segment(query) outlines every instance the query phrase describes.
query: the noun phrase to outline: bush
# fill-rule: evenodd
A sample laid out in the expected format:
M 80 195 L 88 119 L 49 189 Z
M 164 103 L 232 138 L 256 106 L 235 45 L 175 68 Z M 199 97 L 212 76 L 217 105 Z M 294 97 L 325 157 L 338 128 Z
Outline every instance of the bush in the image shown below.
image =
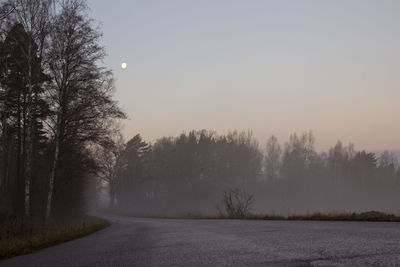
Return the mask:
M 249 193 L 242 189 L 237 188 L 229 189 L 223 192 L 223 206 L 227 216 L 231 218 L 244 218 L 251 215 L 252 208 L 254 201 L 254 195 Z M 224 216 L 225 215 L 219 207 L 220 216 Z

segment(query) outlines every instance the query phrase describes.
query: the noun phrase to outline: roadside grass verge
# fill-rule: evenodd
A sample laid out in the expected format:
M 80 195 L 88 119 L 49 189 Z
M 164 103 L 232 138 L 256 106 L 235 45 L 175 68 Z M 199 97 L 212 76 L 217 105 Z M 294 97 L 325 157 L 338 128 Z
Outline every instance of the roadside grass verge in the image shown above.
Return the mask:
M 389 214 L 377 211 L 367 211 L 369 212 L 351 213 L 347 213 L 343 212 L 339 213 L 331 212 L 333 213 L 321 213 L 319 212 L 302 215 L 288 215 L 290 216 L 275 215 L 255 214 L 242 217 L 234 217 L 221 215 L 215 216 L 203 216 L 199 215 L 189 214 L 185 216 L 178 216 L 174 218 L 201 219 L 232 219 L 255 220 L 275 220 L 298 221 L 360 221 L 383 222 L 400 222 L 400 217 L 393 214 Z
M 109 210 L 108 212 L 118 215 L 138 217 L 176 219 L 231 219 L 254 220 L 274 220 L 297 221 L 360 221 L 383 222 L 400 222 L 400 216 L 395 215 L 378 211 L 356 212 L 337 212 L 325 213 L 319 212 L 300 215 L 295 214 L 286 216 L 275 214 L 254 214 L 243 217 L 234 217 L 223 215 L 204 215 L 196 213 L 189 213 L 181 215 L 176 215 L 172 216 L 157 214 L 140 214 L 118 210 L 111 211 Z
M 286 216 L 272 215 L 253 215 L 248 217 L 242 218 L 244 219 L 267 220 L 292 220 L 321 221 L 356 221 L 391 222 L 400 222 L 400 216 L 398 216 L 377 211 L 369 211 L 367 212 L 363 212 L 355 213 L 357 212 L 349 213 L 342 212 L 340 213 L 319 213 L 321 212 L 307 214 L 303 215 L 292 215 Z
M 393 214 L 390 214 L 377 211 L 367 211 L 369 212 L 353 213 L 336 213 L 329 214 L 319 213 L 315 213 L 303 216 L 301 215 L 295 215 L 287 217 L 290 220 L 308 220 L 331 221 L 363 221 L 386 222 L 400 222 L 400 217 Z
M 90 216 L 86 216 L 69 222 L 51 222 L 45 227 L 36 230 L 31 233 L 22 235 L 16 233 L 10 225 L 10 224 L 5 225 L 0 225 L 0 260 L 24 254 L 31 253 L 37 250 L 58 244 L 90 234 L 109 226 L 110 224 L 108 221 L 100 218 Z

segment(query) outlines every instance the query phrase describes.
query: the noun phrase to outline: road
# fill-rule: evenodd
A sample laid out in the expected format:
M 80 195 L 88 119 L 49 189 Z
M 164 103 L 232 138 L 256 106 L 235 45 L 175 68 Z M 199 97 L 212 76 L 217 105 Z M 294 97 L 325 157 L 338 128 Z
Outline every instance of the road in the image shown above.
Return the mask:
M 400 223 L 358 222 L 281 221 L 216 220 L 151 219 L 103 215 L 112 222 L 111 226 L 91 235 L 42 250 L 31 254 L 0 261 L 0 266 L 191 266 L 369 266 L 391 266 L 400 265 Z

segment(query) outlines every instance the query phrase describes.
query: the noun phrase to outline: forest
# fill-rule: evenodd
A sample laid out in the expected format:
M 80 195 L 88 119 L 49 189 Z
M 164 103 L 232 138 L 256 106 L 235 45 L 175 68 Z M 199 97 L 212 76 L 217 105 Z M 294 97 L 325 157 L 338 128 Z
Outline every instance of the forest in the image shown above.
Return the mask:
M 0 220 L 11 218 L 23 225 L 40 225 L 52 219 L 72 218 L 86 212 L 85 205 L 89 191 L 96 192 L 96 176 L 99 169 L 93 153 L 93 147 L 112 142 L 116 121 L 126 117 L 113 98 L 114 90 L 113 73 L 101 64 L 106 52 L 101 44 L 101 32 L 88 14 L 88 8 L 85 1 L 75 0 L 56 1 L 26 0 L 0 1 L 0 169 Z
M 317 211 L 345 211 L 376 210 L 398 212 L 400 185 L 400 170 L 396 157 L 387 151 L 380 155 L 356 150 L 352 144 L 344 145 L 339 141 L 326 152 L 316 153 L 314 146 L 315 140 L 312 132 L 291 135 L 282 146 L 274 135 L 268 139 L 266 147 L 261 147 L 250 131 L 233 131 L 223 135 L 208 130 L 192 131 L 173 137 L 164 137 L 151 144 L 137 135 L 125 143 L 117 126 L 126 116 L 114 98 L 113 73 L 101 64 L 106 54 L 101 42 L 101 32 L 89 15 L 86 2 L 79 0 L 51 1 L 29 0 L 1 1 L 0 17 L 0 218 L 14 218 L 23 223 L 42 223 L 52 218 L 69 218 L 83 214 L 100 199 L 104 197 L 104 189 L 111 207 L 144 215 L 158 214 L 163 215 L 230 213 L 227 207 L 239 198 L 245 206 L 245 212 L 280 214 L 303 213 Z
M 102 171 L 100 177 L 109 191 L 110 205 L 123 210 L 145 215 L 226 214 L 230 214 L 228 203 L 246 205 L 245 212 L 284 215 L 318 212 L 349 212 L 375 210 L 387 212 L 398 212 L 400 181 L 400 170 L 397 159 L 393 153 L 386 151 L 379 156 L 365 151 L 357 151 L 352 144 L 344 145 L 339 141 L 326 152 L 317 153 L 314 148 L 315 138 L 311 131 L 299 135 L 294 133 L 282 147 L 275 136 L 271 136 L 267 141 L 266 147 L 261 147 L 250 131 L 234 131 L 224 135 L 218 135 L 215 131 L 193 131 L 174 137 L 166 137 L 159 139 L 153 144 L 149 144 L 137 135 L 124 144 L 120 137 L 113 147 L 104 147 L 97 152 Z

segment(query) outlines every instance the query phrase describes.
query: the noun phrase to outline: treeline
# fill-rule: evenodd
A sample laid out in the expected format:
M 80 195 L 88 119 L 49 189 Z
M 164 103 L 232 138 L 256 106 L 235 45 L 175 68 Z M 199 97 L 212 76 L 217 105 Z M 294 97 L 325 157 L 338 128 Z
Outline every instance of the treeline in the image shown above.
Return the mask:
M 138 134 L 126 143 L 119 141 L 119 145 L 98 151 L 98 157 L 103 167 L 102 177 L 108 183 L 111 203 L 125 210 L 133 211 L 140 214 L 180 214 L 191 213 L 214 214 L 223 205 L 222 201 L 227 192 L 243 192 L 248 196 L 254 196 L 254 212 L 264 212 L 284 214 L 289 213 L 320 211 L 354 211 L 375 209 L 392 211 L 398 207 L 400 187 L 400 169 L 393 154 L 385 152 L 378 157 L 374 154 L 363 151 L 355 151 L 352 145 L 344 146 L 340 141 L 325 153 L 317 153 L 314 149 L 314 135 L 310 132 L 302 135 L 292 134 L 282 148 L 275 136 L 270 137 L 265 148 L 261 148 L 250 132 L 233 132 L 226 135 L 218 135 L 214 132 L 202 130 L 184 133 L 177 137 L 161 138 L 151 145 L 144 141 Z
M 54 1 L 50 0 L 10 0 L 1 2 L 0 11 L 0 178 L 0 217 L 11 216 L 23 222 L 42 222 L 52 217 L 60 218 L 79 214 L 84 206 L 85 191 L 90 184 L 95 184 L 94 179 L 99 169 L 93 154 L 93 145 L 110 143 L 113 127 L 113 120 L 125 117 L 113 99 L 113 86 L 112 73 L 99 65 L 105 54 L 100 42 L 101 34 L 88 15 L 85 1 L 77 0 Z

